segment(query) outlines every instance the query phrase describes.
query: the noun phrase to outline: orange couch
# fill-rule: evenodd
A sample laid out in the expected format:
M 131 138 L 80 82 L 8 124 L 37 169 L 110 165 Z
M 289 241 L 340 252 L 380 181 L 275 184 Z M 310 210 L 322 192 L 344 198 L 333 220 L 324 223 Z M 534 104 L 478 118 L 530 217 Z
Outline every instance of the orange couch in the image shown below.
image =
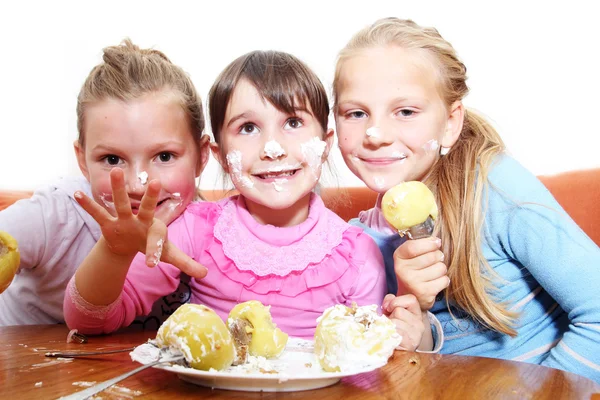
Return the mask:
M 579 226 L 600 246 L 600 168 L 595 169 L 577 170 L 553 175 L 539 176 L 540 179 Z M 365 187 L 352 187 L 350 188 L 324 188 L 321 193 L 325 204 L 345 220 L 356 217 L 359 211 L 370 208 L 375 202 L 376 194 Z M 30 191 L 0 191 L 0 211 L 20 199 L 32 196 Z M 226 193 L 219 191 L 203 191 L 203 195 L 209 200 L 221 199 Z

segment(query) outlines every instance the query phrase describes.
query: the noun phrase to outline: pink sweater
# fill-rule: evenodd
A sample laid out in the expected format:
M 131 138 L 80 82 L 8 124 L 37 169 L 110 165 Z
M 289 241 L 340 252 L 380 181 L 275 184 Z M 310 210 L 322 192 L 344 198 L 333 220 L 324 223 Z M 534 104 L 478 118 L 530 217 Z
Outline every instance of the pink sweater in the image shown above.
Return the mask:
M 326 308 L 336 304 L 350 305 L 353 300 L 359 305 L 382 304 L 386 287 L 382 256 L 375 242 L 359 228 L 350 226 L 325 207 L 319 196 L 312 195 L 308 219 L 297 226 L 283 228 L 259 224 L 248 212 L 242 197 L 237 196 L 214 203 L 208 202 L 192 203 L 181 216 L 168 227 L 169 239 L 178 247 L 208 268 L 208 275 L 202 280 L 191 279 L 191 302 L 204 304 L 214 309 L 225 321 L 229 312 L 236 304 L 249 300 L 258 300 L 270 307 L 275 324 L 292 337 L 313 338 L 316 320 Z M 147 314 L 155 300 L 174 291 L 179 284 L 180 270 L 164 262 L 153 268 L 146 267 L 143 254 L 138 254 L 131 265 L 121 296 L 109 306 L 93 306 L 80 297 L 72 278 L 65 298 L 64 307 L 65 319 L 70 328 L 89 334 L 109 333 L 130 324 L 136 316 Z

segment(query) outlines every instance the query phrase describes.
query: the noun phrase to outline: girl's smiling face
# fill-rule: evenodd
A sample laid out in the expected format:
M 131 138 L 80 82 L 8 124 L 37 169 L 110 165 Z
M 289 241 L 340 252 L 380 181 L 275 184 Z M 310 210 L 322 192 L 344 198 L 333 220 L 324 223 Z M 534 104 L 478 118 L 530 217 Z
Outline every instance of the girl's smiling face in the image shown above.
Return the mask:
M 323 129 L 310 110 L 297 109 L 292 116 L 279 110 L 264 98 L 248 80 L 241 78 L 233 91 L 227 107 L 220 136 L 220 144 L 213 147 L 213 153 L 230 176 L 236 188 L 244 197 L 249 211 L 260 221 L 269 221 L 268 210 L 282 210 L 295 207 L 301 203 L 307 206 L 310 193 L 316 185 L 320 177 L 322 164 L 326 159 L 331 143 L 333 131 L 329 131 L 324 135 Z
M 400 182 L 423 179 L 439 156 L 439 146 L 451 147 L 457 139 L 462 128 L 463 106 L 459 101 L 448 110 L 437 89 L 438 77 L 425 55 L 395 46 L 367 48 L 343 61 L 339 73 L 338 90 L 335 114 L 339 145 L 343 158 L 352 172 L 374 191 L 383 193 Z
M 85 147 L 75 142 L 75 149 L 81 170 L 90 183 L 94 199 L 115 216 L 109 174 L 111 169 L 117 167 L 124 170 L 127 190 L 133 211 L 136 213 L 149 180 L 157 179 L 161 182 L 162 188 L 155 216 L 168 224 L 180 215 L 188 204 L 194 199 L 196 191 L 195 178 L 199 176 L 208 159 L 208 137 L 203 137 L 201 147 L 194 141 L 189 122 L 184 110 L 170 92 L 146 94 L 137 99 L 126 102 L 114 99 L 108 99 L 87 106 L 84 119 Z

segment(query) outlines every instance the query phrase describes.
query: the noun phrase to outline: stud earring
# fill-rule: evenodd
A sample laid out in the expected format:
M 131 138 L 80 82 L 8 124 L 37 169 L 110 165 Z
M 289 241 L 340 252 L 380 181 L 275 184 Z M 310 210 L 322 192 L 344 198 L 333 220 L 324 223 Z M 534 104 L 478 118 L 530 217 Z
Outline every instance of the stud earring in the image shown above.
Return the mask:
M 449 152 L 450 148 L 451 147 L 448 147 L 440 146 L 440 150 L 439 152 L 440 156 L 444 156 Z

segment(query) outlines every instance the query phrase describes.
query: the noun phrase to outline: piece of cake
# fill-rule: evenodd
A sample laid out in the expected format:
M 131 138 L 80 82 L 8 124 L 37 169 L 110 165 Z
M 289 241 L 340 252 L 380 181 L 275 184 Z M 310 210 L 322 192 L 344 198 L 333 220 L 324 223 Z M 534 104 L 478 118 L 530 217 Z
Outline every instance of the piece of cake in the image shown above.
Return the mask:
M 0 231 L 0 293 L 7 289 L 11 283 L 17 271 L 20 264 L 20 256 L 17 241 L 12 236 L 5 232 Z
M 285 348 L 289 336 L 276 327 L 272 320 L 270 312 L 270 307 L 266 307 L 259 301 L 252 300 L 236 305 L 230 312 L 228 318 L 228 325 L 233 335 L 236 348 L 237 357 L 234 363 L 236 365 L 245 363 L 248 355 L 272 358 L 279 356 Z
M 157 333 L 156 344 L 161 348 L 168 347 L 183 354 L 190 367 L 201 370 L 221 370 L 231 366 L 235 356 L 235 350 L 230 332 L 221 318 L 211 309 L 203 305 L 195 304 L 185 304 L 180 307 L 162 324 Z
M 385 364 L 401 341 L 401 337 L 397 332 L 394 323 L 386 317 L 377 313 L 377 305 L 358 307 L 354 303 L 353 306 L 338 305 L 328 308 L 319 319 L 315 334 L 315 340 L 314 347 L 316 356 L 323 370 L 330 372 L 344 372 L 350 370 L 358 365 L 373 364 Z
M 419 181 L 409 181 L 397 185 L 389 189 L 383 196 L 381 206 L 383 215 L 388 223 L 397 230 L 402 237 L 406 233 L 410 239 L 416 239 L 429 236 L 433 233 L 434 221 L 438 215 L 438 208 L 433 194 L 426 185 Z

